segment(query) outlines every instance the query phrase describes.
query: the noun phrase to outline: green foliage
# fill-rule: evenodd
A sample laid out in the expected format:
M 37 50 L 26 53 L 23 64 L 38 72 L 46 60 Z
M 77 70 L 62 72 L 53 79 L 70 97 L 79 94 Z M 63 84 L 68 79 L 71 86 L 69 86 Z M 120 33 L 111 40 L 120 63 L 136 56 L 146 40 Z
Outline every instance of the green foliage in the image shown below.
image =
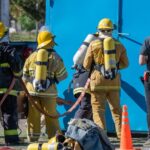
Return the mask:
M 30 31 L 36 28 L 35 21 L 25 14 L 24 14 L 18 18 L 19 23 L 20 23 L 23 30 Z
M 29 16 L 33 19 L 37 21 L 44 21 L 45 15 L 45 0 L 11 0 L 10 2 L 12 3 L 10 4 L 16 6 L 16 8 L 21 9 Z
M 10 12 L 11 18 L 13 18 L 18 23 L 21 25 L 21 29 L 25 31 L 30 31 L 36 28 L 36 24 L 37 22 L 41 24 L 43 24 L 45 19 L 45 0 L 10 0 Z

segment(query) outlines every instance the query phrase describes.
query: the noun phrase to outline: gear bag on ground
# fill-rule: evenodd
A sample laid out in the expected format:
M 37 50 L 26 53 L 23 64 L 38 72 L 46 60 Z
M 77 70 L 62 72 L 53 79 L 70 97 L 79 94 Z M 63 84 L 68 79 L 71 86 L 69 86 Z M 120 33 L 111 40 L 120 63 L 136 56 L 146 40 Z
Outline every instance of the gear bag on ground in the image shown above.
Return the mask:
M 100 128 L 93 122 L 87 119 L 73 119 L 67 124 L 69 124 L 68 128 L 65 134 L 66 139 L 67 138 L 71 138 L 77 141 L 80 145 L 83 150 L 114 150 L 114 148 L 111 144 L 104 131 Z

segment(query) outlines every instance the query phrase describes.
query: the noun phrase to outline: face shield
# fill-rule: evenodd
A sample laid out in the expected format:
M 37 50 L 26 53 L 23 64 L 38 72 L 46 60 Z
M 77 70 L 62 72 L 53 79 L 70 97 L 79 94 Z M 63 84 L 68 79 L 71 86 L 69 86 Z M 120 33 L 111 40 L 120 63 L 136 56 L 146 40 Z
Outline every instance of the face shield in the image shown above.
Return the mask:
M 100 30 L 99 31 L 99 37 L 104 38 L 108 37 L 112 37 L 112 34 L 113 30 L 111 29 L 102 29 Z

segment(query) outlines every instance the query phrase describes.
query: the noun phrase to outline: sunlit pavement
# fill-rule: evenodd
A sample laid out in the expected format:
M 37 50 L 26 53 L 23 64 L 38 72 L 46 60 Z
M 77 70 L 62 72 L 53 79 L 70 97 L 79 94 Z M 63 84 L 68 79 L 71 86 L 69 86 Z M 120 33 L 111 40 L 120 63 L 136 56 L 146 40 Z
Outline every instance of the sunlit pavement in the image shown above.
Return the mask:
M 136 150 L 141 150 L 142 149 L 143 150 L 143 145 L 147 139 L 148 138 L 143 137 L 140 137 L 136 138 L 132 138 L 133 146 L 135 149 Z M 113 145 L 115 146 L 116 150 L 119 150 L 120 145 L 120 141 L 118 139 L 111 137 L 109 137 L 110 140 Z M 150 150 L 150 148 L 148 149 Z M 144 150 L 146 150 L 145 148 Z
M 147 147 L 143 147 L 143 145 L 147 139 L 148 138 L 142 137 L 137 137 L 139 138 L 134 138 L 132 139 L 133 143 L 133 148 L 134 146 L 135 150 L 150 150 L 150 146 L 149 148 Z M 12 146 L 12 148 L 14 148 L 16 150 L 26 150 L 28 145 L 31 143 L 28 143 L 26 137 L 21 137 L 22 143 L 20 145 L 16 146 Z M 120 145 L 120 141 L 114 137 L 109 137 L 110 142 L 113 144 L 116 149 L 117 150 L 119 150 Z M 0 147 L 4 146 L 4 139 L 2 135 L 0 138 Z M 45 136 L 41 136 L 40 141 L 44 141 L 43 142 L 47 140 L 47 138 Z
M 26 120 L 24 119 L 23 121 L 23 119 L 19 121 L 20 132 L 20 136 L 19 136 L 21 140 L 21 144 L 17 146 L 12 146 L 12 148 L 14 148 L 16 150 L 26 150 L 28 145 L 31 143 L 28 143 L 27 139 L 26 138 Z M 150 148 L 144 147 L 143 146 L 143 145 L 146 141 L 147 140 L 146 135 L 140 135 L 142 136 L 138 135 L 136 136 L 135 134 L 133 138 L 132 137 L 133 146 L 135 149 L 136 150 L 150 150 Z M 120 141 L 115 137 L 114 137 L 111 135 L 109 135 L 109 139 L 112 144 L 113 144 L 116 149 L 117 150 L 119 150 L 120 145 Z M 4 142 L 3 129 L 0 124 L 0 147 L 3 147 L 4 146 Z M 47 141 L 48 140 L 46 136 L 45 135 L 45 134 L 41 134 L 40 141 L 43 142 Z M 44 133 L 44 131 L 42 132 Z

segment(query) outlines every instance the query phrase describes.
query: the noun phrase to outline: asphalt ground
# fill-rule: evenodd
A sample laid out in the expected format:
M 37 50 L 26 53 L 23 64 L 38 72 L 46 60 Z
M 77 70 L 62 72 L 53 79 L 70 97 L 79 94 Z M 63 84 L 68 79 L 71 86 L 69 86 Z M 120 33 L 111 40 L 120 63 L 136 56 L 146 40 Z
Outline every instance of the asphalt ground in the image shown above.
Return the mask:
M 27 141 L 26 134 L 26 121 L 25 119 L 21 119 L 20 121 L 19 119 L 19 126 L 20 130 L 17 130 L 21 133 L 20 134 L 19 136 L 21 140 L 21 144 L 17 146 L 12 146 L 10 147 L 14 149 L 15 150 L 26 150 L 29 144 L 31 144 Z M 133 146 L 135 149 L 136 150 L 150 150 L 150 147 L 144 148 L 143 145 L 147 139 L 145 134 L 139 134 L 137 135 L 133 135 L 133 136 L 132 140 Z M 114 136 L 113 134 L 108 134 L 109 139 L 113 146 L 114 145 L 116 149 L 117 150 L 119 150 L 120 145 L 120 141 L 115 137 Z M 4 147 L 5 145 L 4 140 L 3 129 L 0 123 L 0 148 Z M 39 142 L 47 142 L 48 140 L 48 139 L 45 133 L 44 134 L 45 129 L 43 128 L 41 131 L 41 138 L 40 136 Z

